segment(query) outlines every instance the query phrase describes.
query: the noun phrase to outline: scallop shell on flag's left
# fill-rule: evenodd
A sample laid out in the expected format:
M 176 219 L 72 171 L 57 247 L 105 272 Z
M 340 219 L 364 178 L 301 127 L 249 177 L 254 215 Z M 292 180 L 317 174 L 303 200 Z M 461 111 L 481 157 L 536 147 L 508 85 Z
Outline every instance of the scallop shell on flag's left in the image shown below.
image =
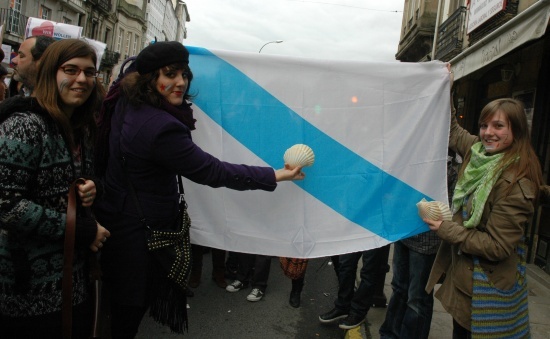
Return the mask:
M 292 169 L 296 167 L 300 166 L 304 167 L 313 165 L 315 160 L 315 156 L 313 150 L 308 146 L 304 144 L 296 144 L 286 150 L 283 157 L 284 163 L 288 165 Z
M 422 219 L 439 220 L 449 221 L 452 220 L 452 214 L 447 204 L 439 201 L 434 201 L 428 202 L 424 197 L 421 201 L 416 204 L 419 214 Z

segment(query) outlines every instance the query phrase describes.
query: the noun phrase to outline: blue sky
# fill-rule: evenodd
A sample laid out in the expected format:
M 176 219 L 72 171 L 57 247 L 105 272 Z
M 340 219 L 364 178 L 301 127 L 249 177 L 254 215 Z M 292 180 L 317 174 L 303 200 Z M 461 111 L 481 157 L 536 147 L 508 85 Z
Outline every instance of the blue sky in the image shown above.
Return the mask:
M 276 54 L 310 58 L 394 62 L 399 42 L 404 0 L 325 0 L 321 1 L 311 0 L 185 0 L 191 19 L 187 24 L 187 37 L 184 41 L 185 45 L 217 49 L 257 53 L 266 42 L 277 40 L 284 40 L 278 44 L 273 43 L 263 47 L 262 54 Z

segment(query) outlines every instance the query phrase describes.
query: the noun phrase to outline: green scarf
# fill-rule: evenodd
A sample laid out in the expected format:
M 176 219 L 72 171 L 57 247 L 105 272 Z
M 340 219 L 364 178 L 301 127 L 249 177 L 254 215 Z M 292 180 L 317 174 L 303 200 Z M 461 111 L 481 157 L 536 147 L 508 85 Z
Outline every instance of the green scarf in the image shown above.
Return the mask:
M 471 148 L 471 158 L 462 175 L 459 179 L 456 185 L 452 202 L 452 211 L 454 215 L 462 207 L 466 197 L 472 197 L 472 207 L 471 216 L 468 220 L 464 221 L 464 227 L 469 228 L 475 227 L 479 224 L 484 207 L 490 193 L 494 185 L 504 169 L 504 167 L 497 170 L 500 161 L 505 153 L 500 153 L 492 155 L 487 155 L 481 142 L 477 142 Z

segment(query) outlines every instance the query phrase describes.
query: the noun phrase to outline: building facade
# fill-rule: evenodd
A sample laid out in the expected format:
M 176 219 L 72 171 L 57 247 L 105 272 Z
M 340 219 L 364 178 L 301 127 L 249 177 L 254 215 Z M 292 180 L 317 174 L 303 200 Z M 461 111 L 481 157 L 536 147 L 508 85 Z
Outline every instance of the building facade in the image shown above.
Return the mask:
M 158 40 L 174 40 L 182 42 L 186 35 L 185 23 L 190 20 L 185 2 L 177 0 L 148 0 L 0 0 L 0 24 L 3 25 L 2 44 L 10 46 L 15 53 L 24 39 L 27 20 L 31 17 L 79 26 L 83 28 L 82 35 L 87 38 L 100 41 L 106 44 L 106 50 L 101 61 L 99 80 L 107 87 L 109 83 L 114 68 L 128 57 L 135 55 L 151 42 L 150 33 L 161 35 Z M 155 23 L 158 27 L 153 27 L 148 18 L 149 12 L 155 12 Z M 157 16 L 160 7 L 162 11 L 162 18 Z M 159 27 L 160 32 L 155 32 Z
M 497 98 L 511 97 L 523 100 L 530 126 L 532 143 L 542 164 L 545 183 L 549 183 L 550 169 L 550 62 L 550 35 L 548 31 L 550 12 L 550 0 L 405 0 L 401 37 L 396 58 L 402 61 L 420 61 L 439 60 L 451 63 L 455 77 L 453 93 L 459 123 L 472 133 L 478 133 L 477 121 L 484 105 Z M 539 265 L 550 274 L 550 206 L 542 205 L 538 210 L 531 226 L 526 232 L 529 248 L 529 262 Z

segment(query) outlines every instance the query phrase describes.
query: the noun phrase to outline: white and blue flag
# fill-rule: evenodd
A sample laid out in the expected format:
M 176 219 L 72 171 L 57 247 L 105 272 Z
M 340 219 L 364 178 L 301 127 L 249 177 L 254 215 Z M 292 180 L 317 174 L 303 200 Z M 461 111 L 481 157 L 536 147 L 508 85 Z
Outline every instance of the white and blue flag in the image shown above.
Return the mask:
M 192 221 L 191 236 L 192 243 L 239 252 L 302 258 L 314 258 L 375 248 L 429 230 L 418 215 L 416 205 L 421 199 L 447 201 L 446 166 L 450 114 L 449 75 L 443 62 L 413 63 L 382 63 L 308 59 L 258 54 L 208 50 L 189 46 L 190 66 L 194 75 L 191 88 L 197 127 L 192 138 L 204 150 L 225 161 L 282 168 L 284 151 L 295 144 L 307 144 L 316 153 L 314 166 L 304 168 L 307 177 L 301 182 L 280 182 L 275 192 L 253 191 L 238 191 L 209 187 L 186 182 L 186 196 Z

